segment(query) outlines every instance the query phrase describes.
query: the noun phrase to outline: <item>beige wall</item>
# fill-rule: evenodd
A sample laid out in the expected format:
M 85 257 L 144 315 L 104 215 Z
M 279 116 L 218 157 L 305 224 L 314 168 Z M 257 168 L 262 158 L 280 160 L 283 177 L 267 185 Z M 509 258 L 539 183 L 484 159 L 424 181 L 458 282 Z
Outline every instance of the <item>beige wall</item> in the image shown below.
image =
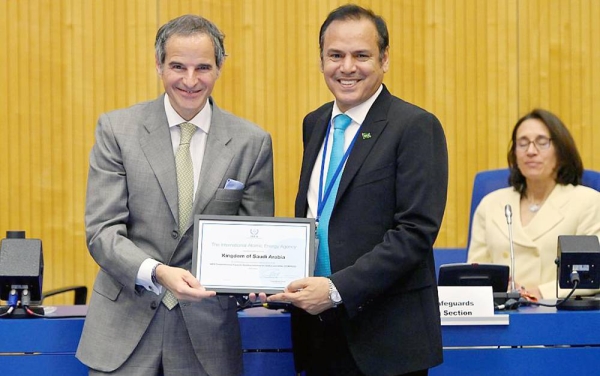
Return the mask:
M 86 251 L 83 220 L 88 155 L 93 142 L 94 126 L 100 113 L 156 97 L 162 90 L 154 70 L 153 45 L 156 29 L 166 21 L 184 13 L 198 13 L 214 21 L 226 35 L 225 43 L 228 56 L 214 95 L 219 106 L 257 123 L 274 135 L 277 216 L 292 216 L 301 152 L 301 120 L 307 112 L 332 99 L 319 72 L 318 29 L 329 11 L 344 2 L 315 0 L 215 0 L 211 1 L 157 0 L 0 0 L 0 217 L 0 239 L 7 230 L 26 229 L 28 237 L 42 238 L 46 263 L 45 290 L 75 284 L 91 286 L 98 267 Z M 600 1 L 589 0 L 357 0 L 386 17 L 391 35 L 391 67 L 384 81 L 394 94 L 434 112 L 441 120 L 446 132 L 450 156 L 449 200 L 437 247 L 465 246 L 471 189 L 474 174 L 479 170 L 504 167 L 510 130 L 519 116 L 537 105 L 556 112 L 572 130 L 587 168 L 600 169 L 600 129 L 600 89 Z M 49 302 L 57 304 L 67 303 L 62 297 Z

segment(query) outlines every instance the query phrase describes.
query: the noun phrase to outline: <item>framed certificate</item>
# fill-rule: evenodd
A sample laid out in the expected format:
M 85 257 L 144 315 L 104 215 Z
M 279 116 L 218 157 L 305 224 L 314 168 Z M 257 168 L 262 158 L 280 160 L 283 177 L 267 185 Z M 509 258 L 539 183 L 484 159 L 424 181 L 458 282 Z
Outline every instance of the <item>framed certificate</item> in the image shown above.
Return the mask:
M 292 281 L 313 275 L 315 258 L 315 221 L 310 218 L 289 218 L 234 216 L 195 215 L 194 220 L 194 240 L 192 262 L 192 273 L 206 289 L 219 293 L 242 294 L 263 292 L 269 294 L 281 292 Z

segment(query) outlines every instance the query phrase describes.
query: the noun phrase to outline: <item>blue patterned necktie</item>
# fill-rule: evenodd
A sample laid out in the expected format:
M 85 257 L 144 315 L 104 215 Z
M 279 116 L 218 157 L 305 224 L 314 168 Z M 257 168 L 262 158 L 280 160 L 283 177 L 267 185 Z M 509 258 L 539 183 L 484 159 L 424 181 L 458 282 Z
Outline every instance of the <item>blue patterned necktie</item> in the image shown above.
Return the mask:
M 327 276 L 331 275 L 331 270 L 328 241 L 329 223 L 342 174 L 340 173 L 336 178 L 330 193 L 325 203 L 321 212 L 317 229 L 317 234 L 319 241 L 319 245 L 314 275 L 317 276 Z M 334 118 L 334 126 L 333 143 L 330 157 L 325 186 L 325 191 L 329 186 L 334 174 L 342 160 L 344 153 L 345 130 L 351 124 L 351 118 L 343 113 Z

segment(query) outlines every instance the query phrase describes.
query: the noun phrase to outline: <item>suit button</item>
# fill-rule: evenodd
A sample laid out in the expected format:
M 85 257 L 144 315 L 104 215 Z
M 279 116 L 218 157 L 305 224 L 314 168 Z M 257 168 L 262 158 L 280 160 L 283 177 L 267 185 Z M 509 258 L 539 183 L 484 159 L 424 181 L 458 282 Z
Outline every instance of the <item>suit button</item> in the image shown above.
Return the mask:
M 179 235 L 178 231 L 174 230 L 173 229 L 171 236 L 172 234 L 172 238 L 174 239 L 177 239 Z
M 151 309 L 154 310 L 158 307 L 158 303 L 155 301 L 154 300 L 151 304 Z

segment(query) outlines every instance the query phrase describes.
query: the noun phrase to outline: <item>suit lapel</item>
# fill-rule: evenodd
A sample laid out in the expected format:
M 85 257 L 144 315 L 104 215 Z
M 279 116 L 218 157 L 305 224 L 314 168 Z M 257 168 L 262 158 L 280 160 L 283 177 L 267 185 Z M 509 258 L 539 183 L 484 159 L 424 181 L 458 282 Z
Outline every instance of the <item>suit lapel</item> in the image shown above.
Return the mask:
M 221 110 L 216 106 L 211 98 L 210 103 L 212 106 L 212 119 L 207 141 L 195 199 L 193 213 L 202 213 L 219 188 L 230 164 L 235 154 L 228 145 L 232 139 L 234 132 L 232 125 L 225 122 Z
M 148 133 L 140 139 L 140 145 L 149 163 L 155 174 L 167 201 L 175 222 L 178 218 L 178 194 L 175 161 L 168 122 L 164 109 L 164 100 L 163 96 L 151 103 L 147 118 L 143 124 Z M 227 145 L 231 141 L 233 132 L 232 126 L 224 121 L 221 110 L 211 100 L 210 102 L 213 107 L 211 126 L 207 141 L 194 204 L 193 213 L 201 213 L 214 195 L 220 184 L 234 155 Z M 193 217 L 188 224 L 187 229 L 192 222 Z
M 149 108 L 148 115 L 142 123 L 148 133 L 140 138 L 140 145 L 156 177 L 163 192 L 174 219 L 177 221 L 178 215 L 178 200 L 177 181 L 173 149 L 168 122 L 164 108 L 164 95 L 149 104 Z
M 535 241 L 542 236 L 556 227 L 558 223 L 564 220 L 564 215 L 562 211 L 562 208 L 566 203 L 567 196 L 561 194 L 563 187 L 557 184 L 555 188 L 546 201 L 540 210 L 528 225 L 528 233 L 531 239 Z
M 358 131 L 357 139 L 348 159 L 343 171 L 335 202 L 337 204 L 364 162 L 373 148 L 376 144 L 381 134 L 388 123 L 386 117 L 389 105 L 389 100 L 391 95 L 384 86 L 382 91 L 372 106 Z M 369 137 L 362 137 L 363 134 Z
M 520 196 L 517 192 L 510 196 L 509 203 L 513 209 L 513 223 L 517 224 L 513 229 L 513 238 L 514 244 L 524 247 L 537 247 L 535 241 L 556 227 L 556 225 L 564 219 L 564 215 L 561 208 L 565 203 L 565 196 L 556 191 L 561 189 L 557 186 L 544 205 L 542 210 L 532 219 L 525 230 L 521 222 L 520 209 Z M 493 215 L 492 218 L 493 223 L 504 236 L 509 240 L 508 226 L 504 215 Z M 498 213 L 504 213 L 504 203 L 499 203 L 495 211 Z
M 535 247 L 535 243 L 527 236 L 523 229 L 520 217 L 520 197 L 518 193 L 511 191 L 512 193 L 509 197 L 509 202 L 499 202 L 495 204 L 495 209 L 491 211 L 495 213 L 492 217 L 492 221 L 494 225 L 503 236 L 507 239 L 506 242 L 507 250 L 510 245 L 509 241 L 510 237 L 509 236 L 507 220 L 504 214 L 505 212 L 505 205 L 509 203 L 513 211 L 512 220 L 515 225 L 513 225 L 513 240 L 514 244 L 525 248 L 530 247 Z
M 356 142 L 344 168 L 336 197 L 336 204 L 340 200 L 352 180 L 376 143 L 387 124 L 386 116 L 391 95 L 385 86 L 369 111 L 359 131 Z M 306 214 L 307 204 L 306 196 L 313 168 L 319 153 L 321 150 L 332 113 L 333 103 L 331 103 L 323 114 L 318 119 L 312 131 L 309 131 L 311 135 L 305 149 L 302 171 L 299 186 L 299 196 L 296 202 L 304 207 L 298 207 L 296 211 L 296 216 L 303 216 Z M 368 134 L 371 136 L 363 138 L 361 134 Z
M 310 138 L 308 142 L 305 146 L 304 156 L 302 164 L 301 173 L 299 184 L 297 203 L 302 206 L 296 208 L 296 216 L 305 216 L 307 211 L 307 195 L 311 177 L 314 166 L 319 153 L 321 150 L 332 113 L 333 101 L 325 112 L 320 116 L 314 125 L 312 130 L 307 130 L 310 134 Z

